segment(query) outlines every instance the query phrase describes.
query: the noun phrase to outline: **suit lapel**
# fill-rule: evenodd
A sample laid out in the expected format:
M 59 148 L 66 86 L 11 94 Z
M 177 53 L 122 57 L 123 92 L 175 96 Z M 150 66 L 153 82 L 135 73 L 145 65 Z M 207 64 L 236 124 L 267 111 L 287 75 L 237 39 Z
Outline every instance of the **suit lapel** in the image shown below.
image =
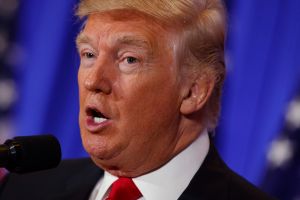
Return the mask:
M 202 165 L 195 175 L 191 181 L 189 185 L 183 193 L 179 198 L 179 200 L 207 200 L 224 199 L 228 196 L 229 186 L 225 180 L 228 180 L 228 171 L 230 171 L 221 159 L 218 154 L 213 144 L 211 142 L 209 151 Z M 77 200 L 87 200 L 97 182 L 104 173 L 103 171 L 93 164 L 92 163 L 79 170 L 77 174 L 67 181 L 67 187 L 64 189 L 62 189 L 63 192 L 51 195 L 48 196 L 47 200 L 64 200 L 68 199 Z
M 209 152 L 202 165 L 191 181 L 187 188 L 180 197 L 179 200 L 196 200 L 202 199 L 200 200 L 224 199 L 228 196 L 229 186 L 225 180 L 229 180 L 223 176 L 229 176 L 227 172 L 228 170 L 226 165 L 221 159 L 218 154 L 213 144 L 211 142 Z
M 103 174 L 103 171 L 99 168 L 93 164 L 91 162 L 91 164 L 87 166 L 83 169 L 80 169 L 76 175 L 72 176 L 72 178 L 68 180 L 66 184 L 67 186 L 61 193 L 55 194 L 48 196 L 47 200 L 64 200 L 68 199 L 77 200 L 87 200 L 89 197 L 93 189 L 97 182 Z

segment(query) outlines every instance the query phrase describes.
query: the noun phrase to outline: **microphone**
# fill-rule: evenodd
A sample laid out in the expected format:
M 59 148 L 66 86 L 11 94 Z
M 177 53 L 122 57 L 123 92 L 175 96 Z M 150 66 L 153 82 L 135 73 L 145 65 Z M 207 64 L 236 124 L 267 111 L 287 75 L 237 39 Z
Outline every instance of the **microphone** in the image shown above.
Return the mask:
M 0 168 L 3 167 L 7 169 L 8 171 L 16 173 L 26 173 L 31 172 L 53 168 L 57 167 L 61 160 L 61 150 L 60 145 L 58 141 L 54 136 L 50 135 L 39 135 L 35 136 L 28 136 L 16 137 L 10 140 L 8 140 L 2 145 L 0 145 Z

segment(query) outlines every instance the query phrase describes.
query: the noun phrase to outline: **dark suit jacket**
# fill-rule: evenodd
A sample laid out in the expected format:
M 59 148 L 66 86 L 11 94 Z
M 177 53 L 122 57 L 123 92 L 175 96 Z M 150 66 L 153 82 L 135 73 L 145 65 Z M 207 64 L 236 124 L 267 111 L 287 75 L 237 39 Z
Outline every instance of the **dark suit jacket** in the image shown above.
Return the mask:
M 24 175 L 11 174 L 8 176 L 1 193 L 0 198 L 2 200 L 87 200 L 99 178 L 103 175 L 103 171 L 95 166 L 90 159 L 81 159 L 75 160 L 63 161 L 58 168 Z M 202 165 L 187 188 L 179 198 L 181 200 L 267 200 L 271 198 L 266 195 L 244 179 L 230 170 L 220 158 L 215 148 L 211 145 L 209 152 Z

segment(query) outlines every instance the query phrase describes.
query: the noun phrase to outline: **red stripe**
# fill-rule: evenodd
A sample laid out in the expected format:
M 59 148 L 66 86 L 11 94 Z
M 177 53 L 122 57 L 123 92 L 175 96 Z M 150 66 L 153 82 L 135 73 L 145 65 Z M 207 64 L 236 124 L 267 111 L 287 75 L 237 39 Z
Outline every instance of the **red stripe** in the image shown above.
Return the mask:
M 1 182 L 4 178 L 6 176 L 7 172 L 4 168 L 0 168 L 0 184 Z

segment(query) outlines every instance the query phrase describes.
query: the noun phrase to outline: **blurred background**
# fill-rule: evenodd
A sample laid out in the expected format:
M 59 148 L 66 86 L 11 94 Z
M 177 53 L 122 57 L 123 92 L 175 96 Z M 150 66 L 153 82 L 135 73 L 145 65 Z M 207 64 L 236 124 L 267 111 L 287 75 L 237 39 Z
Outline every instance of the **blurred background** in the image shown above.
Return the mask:
M 228 16 L 229 25 L 226 46 L 226 58 L 228 74 L 224 89 L 222 113 L 215 139 L 219 150 L 227 164 L 237 172 L 268 193 L 280 199 L 287 200 L 300 200 L 300 41 L 300 0 L 253 0 L 249 1 L 227 0 Z M 78 95 L 76 79 L 79 62 L 74 42 L 80 27 L 80 22 L 73 16 L 77 0 L 62 1 L 58 0 L 48 0 L 44 1 L 32 0 L 21 1 L 17 0 L 0 0 L 0 140 L 1 144 L 8 138 L 15 136 L 51 133 L 57 136 L 62 145 L 63 157 L 68 158 L 87 156 L 81 145 L 77 121 L 78 109 Z

